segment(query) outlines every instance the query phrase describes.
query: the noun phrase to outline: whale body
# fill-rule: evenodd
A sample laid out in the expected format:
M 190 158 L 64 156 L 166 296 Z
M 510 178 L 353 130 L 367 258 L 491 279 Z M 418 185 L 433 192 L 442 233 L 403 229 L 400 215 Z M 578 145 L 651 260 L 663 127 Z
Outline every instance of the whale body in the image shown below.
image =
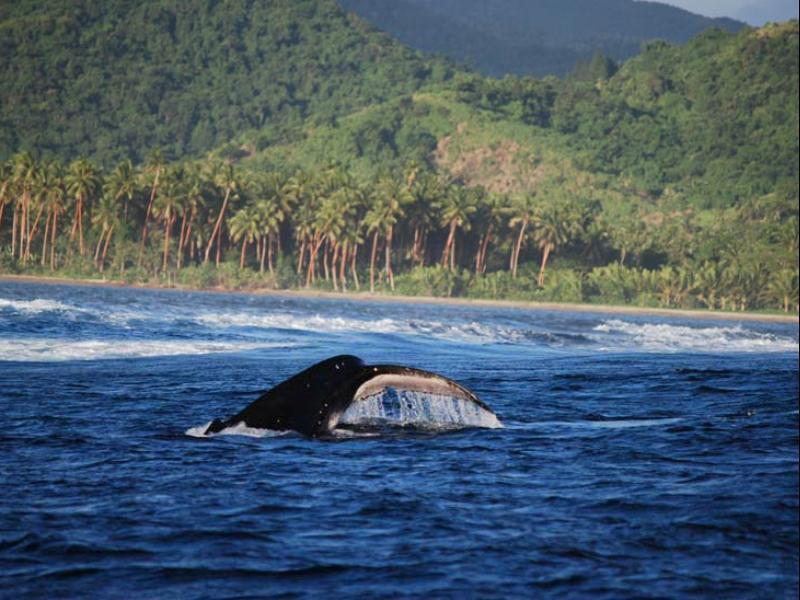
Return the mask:
M 336 427 L 345 411 L 353 404 L 375 396 L 388 389 L 406 390 L 455 398 L 486 411 L 495 419 L 494 414 L 489 407 L 463 386 L 442 376 L 416 368 L 393 365 L 366 365 L 358 356 L 343 355 L 330 358 L 314 365 L 270 389 L 243 410 L 226 420 L 215 419 L 206 429 L 205 434 L 217 433 L 228 427 L 244 424 L 252 429 L 293 430 L 311 437 L 328 436 Z

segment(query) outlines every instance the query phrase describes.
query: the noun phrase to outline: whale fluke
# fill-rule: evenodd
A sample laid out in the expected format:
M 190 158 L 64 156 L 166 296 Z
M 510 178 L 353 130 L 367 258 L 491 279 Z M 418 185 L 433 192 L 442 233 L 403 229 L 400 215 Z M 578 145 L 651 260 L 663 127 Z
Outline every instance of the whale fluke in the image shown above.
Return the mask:
M 392 365 L 367 365 L 358 357 L 346 355 L 333 357 L 316 364 L 273 387 L 240 412 L 226 420 L 215 419 L 206 429 L 205 434 L 217 433 L 228 427 L 243 423 L 250 428 L 278 430 L 294 430 L 308 436 L 315 437 L 329 435 L 336 427 L 342 414 L 353 404 L 375 396 L 388 389 L 405 390 L 454 398 L 476 406 L 494 416 L 490 408 L 471 392 L 459 384 L 442 376 L 415 368 Z

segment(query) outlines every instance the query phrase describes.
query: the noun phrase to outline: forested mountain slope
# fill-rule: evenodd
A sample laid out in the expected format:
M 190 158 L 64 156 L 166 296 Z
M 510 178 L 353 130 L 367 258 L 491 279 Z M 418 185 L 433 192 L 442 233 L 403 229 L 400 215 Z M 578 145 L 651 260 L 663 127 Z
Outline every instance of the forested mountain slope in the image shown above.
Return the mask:
M 312 116 L 321 121 L 447 78 L 449 67 L 440 60 L 421 57 L 340 8 L 333 0 L 241 0 L 182 2 L 177 0 L 78 2 L 59 0 L 23 0 L 0 3 L 0 161 L 25 148 L 70 159 L 81 154 L 108 164 L 126 156 L 140 161 L 149 150 L 159 145 L 168 157 L 199 156 L 246 130 L 259 130 L 264 144 Z
M 738 32 L 744 23 L 725 18 L 713 19 L 694 14 L 662 3 L 623 0 L 340 0 L 341 4 L 412 47 L 441 54 L 472 65 L 485 74 L 500 76 L 509 73 L 541 76 L 548 74 L 564 75 L 572 69 L 578 60 L 587 60 L 597 49 L 619 60 L 635 55 L 645 41 L 658 39 L 681 44 L 711 26 Z
M 797 21 L 733 34 L 712 29 L 683 46 L 653 43 L 617 71 L 600 57 L 567 81 L 507 78 L 500 81 L 459 73 L 449 91 L 425 93 L 393 100 L 323 126 L 309 126 L 299 142 L 274 145 L 253 158 L 260 164 L 284 168 L 334 162 L 366 174 L 415 161 L 441 168 L 442 143 L 450 153 L 469 147 L 473 162 L 481 157 L 484 166 L 472 172 L 530 169 L 530 154 L 544 153 L 572 163 L 582 171 L 607 177 L 640 201 L 675 200 L 701 208 L 733 206 L 743 199 L 775 192 L 796 197 L 798 177 L 798 28 Z

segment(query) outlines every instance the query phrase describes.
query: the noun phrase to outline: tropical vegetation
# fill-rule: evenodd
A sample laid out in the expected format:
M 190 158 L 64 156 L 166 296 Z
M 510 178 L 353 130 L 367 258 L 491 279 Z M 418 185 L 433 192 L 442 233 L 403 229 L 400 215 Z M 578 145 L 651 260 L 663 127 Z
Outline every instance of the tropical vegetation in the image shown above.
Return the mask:
M 175 1 L 112 2 L 68 12 L 67 2 L 12 3 L 0 8 L 5 85 L 0 94 L 0 272 L 92 277 L 166 285 L 318 289 L 699 308 L 798 311 L 798 25 L 796 21 L 735 33 L 711 30 L 678 47 L 655 41 L 622 65 L 600 53 L 579 64 L 567 78 L 487 78 L 407 49 L 328 0 L 207 2 L 188 12 Z
M 54 161 L 39 161 L 22 152 L 3 167 L 0 183 L 0 239 L 3 243 L 3 271 L 78 276 L 102 276 L 123 281 L 210 286 L 318 289 L 532 300 L 626 303 L 647 306 L 741 310 L 770 308 L 789 312 L 798 310 L 798 218 L 792 203 L 773 195 L 747 201 L 709 226 L 690 212 L 657 216 L 636 211 L 614 221 L 599 200 L 579 195 L 537 194 L 500 194 L 446 180 L 418 165 L 368 181 L 359 181 L 333 165 L 312 174 L 251 171 L 217 160 L 165 164 L 156 152 L 138 169 L 125 160 L 107 173 L 83 158 L 64 165 Z

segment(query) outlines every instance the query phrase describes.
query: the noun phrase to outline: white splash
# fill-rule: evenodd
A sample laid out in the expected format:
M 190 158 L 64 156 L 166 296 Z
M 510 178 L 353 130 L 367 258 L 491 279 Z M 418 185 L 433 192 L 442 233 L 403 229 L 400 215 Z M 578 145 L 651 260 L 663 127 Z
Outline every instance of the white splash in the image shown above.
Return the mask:
M 198 316 L 194 320 L 199 323 L 207 326 L 224 327 L 252 327 L 270 329 L 284 329 L 321 332 L 363 331 L 368 332 L 388 333 L 403 332 L 406 328 L 402 322 L 387 318 L 375 320 L 363 320 L 338 317 L 326 317 L 318 314 L 306 316 L 302 316 L 289 313 L 278 313 L 256 314 L 244 312 L 234 313 L 209 313 Z
M 0 309 L 10 309 L 17 312 L 28 314 L 37 314 L 45 312 L 53 312 L 57 311 L 66 312 L 80 311 L 82 310 L 74 306 L 51 300 L 45 299 L 21 300 L 13 300 L 0 298 Z
M 391 318 L 367 319 L 348 318 L 317 314 L 303 315 L 286 312 L 255 313 L 247 312 L 216 312 L 198 315 L 192 319 L 199 324 L 214 328 L 247 327 L 263 329 L 279 329 L 320 333 L 346 333 L 353 332 L 373 334 L 397 334 L 430 337 L 451 341 L 476 344 L 507 343 L 524 340 L 526 331 L 502 327 L 491 327 L 477 322 L 447 323 L 436 321 L 412 320 L 400 320 Z
M 390 388 L 351 404 L 339 419 L 339 425 L 382 426 L 413 427 L 427 429 L 444 429 L 470 427 L 491 428 L 499 428 L 503 425 L 494 414 L 473 402 L 452 396 L 405 390 L 396 390 Z
M 740 325 L 733 327 L 694 327 L 664 324 L 645 323 L 641 324 L 614 319 L 606 321 L 593 328 L 595 332 L 611 334 L 621 334 L 626 337 L 621 341 L 645 350 L 660 351 L 740 352 L 798 352 L 798 342 L 790 338 L 767 333 L 763 333 L 744 328 Z
M 289 431 L 280 431 L 248 427 L 243 422 L 226 428 L 216 433 L 204 434 L 208 427 L 212 422 L 210 421 L 205 424 L 189 428 L 185 431 L 185 435 L 197 438 L 208 438 L 220 435 L 235 435 L 258 438 L 271 437 L 278 437 L 292 433 Z
M 265 348 L 286 347 L 291 344 L 225 342 L 186 340 L 100 340 L 96 339 L 84 340 L 71 340 L 59 338 L 16 338 L 14 339 L 0 339 L 0 361 L 55 361 L 86 360 L 185 355 L 200 355 L 205 354 L 246 351 Z

